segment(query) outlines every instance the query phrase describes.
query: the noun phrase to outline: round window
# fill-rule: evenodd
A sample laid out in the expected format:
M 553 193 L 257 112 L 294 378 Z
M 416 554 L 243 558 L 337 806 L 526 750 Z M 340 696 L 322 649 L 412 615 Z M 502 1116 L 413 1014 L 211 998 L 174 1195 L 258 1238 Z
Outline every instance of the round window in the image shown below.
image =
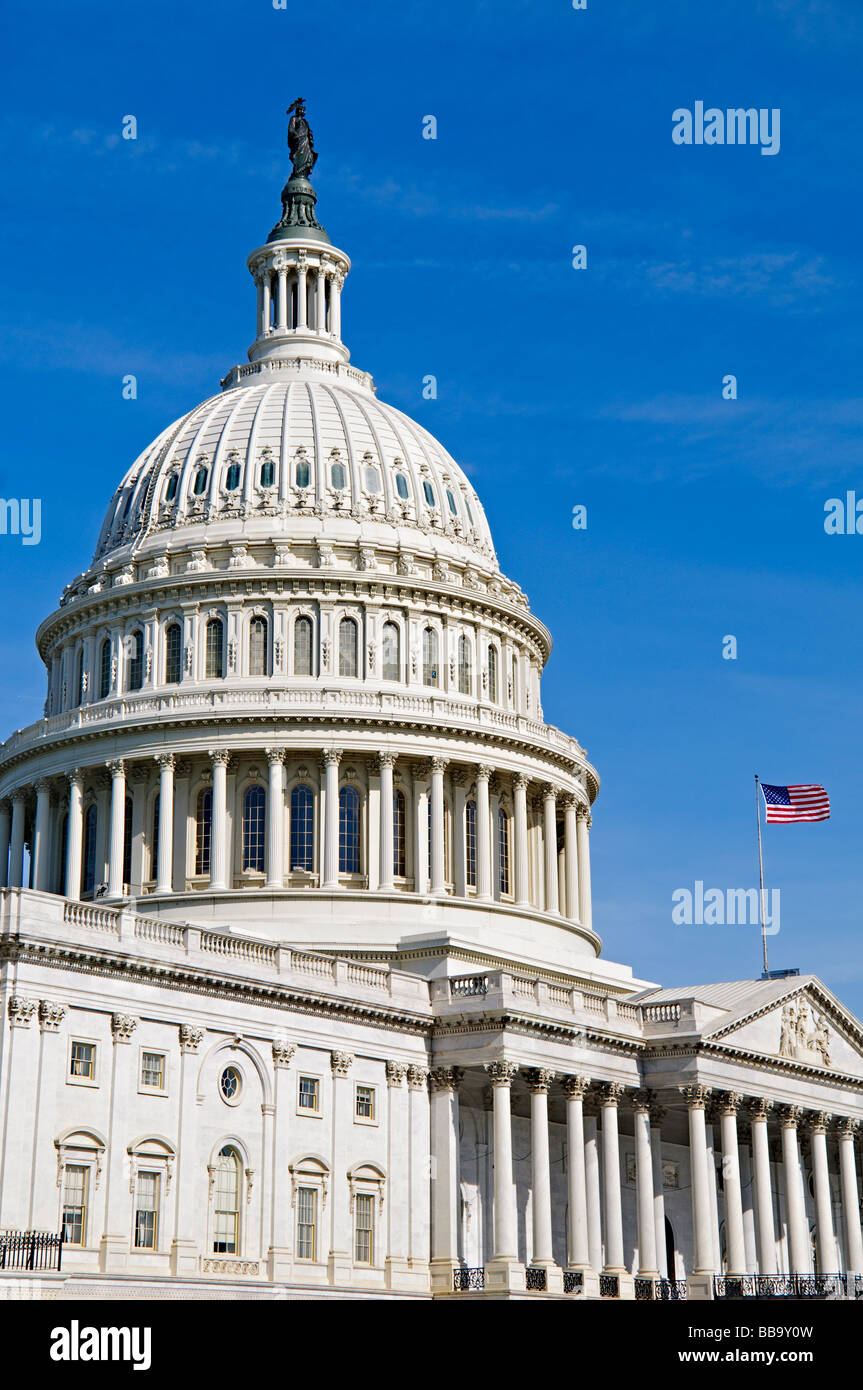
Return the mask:
M 229 1066 L 223 1070 L 220 1077 L 219 1086 L 222 1097 L 227 1103 L 236 1103 L 239 1098 L 242 1086 L 242 1077 L 237 1067 Z

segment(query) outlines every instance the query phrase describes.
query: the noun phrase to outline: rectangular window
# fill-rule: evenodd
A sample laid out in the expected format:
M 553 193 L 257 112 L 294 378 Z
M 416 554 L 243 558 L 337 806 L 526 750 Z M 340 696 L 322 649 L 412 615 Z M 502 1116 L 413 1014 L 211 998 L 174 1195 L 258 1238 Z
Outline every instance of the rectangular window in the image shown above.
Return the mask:
M 134 1241 L 135 1249 L 157 1250 L 158 1228 L 160 1176 L 157 1172 L 139 1172 L 137 1180 Z
M 82 1247 L 85 1243 L 87 1220 L 87 1207 L 89 1183 L 89 1168 L 81 1165 L 66 1165 L 65 1172 L 62 1223 L 63 1240 L 65 1244 Z
M 95 1080 L 95 1068 L 96 1048 L 95 1044 L 73 1041 L 71 1048 L 70 1071 L 70 1077 L 91 1080 Z
M 356 1222 L 355 1235 L 355 1264 L 372 1264 L 373 1260 L 374 1238 L 374 1198 L 372 1194 L 356 1194 L 355 1203 Z
M 374 1120 L 375 1116 L 375 1091 L 373 1087 L 358 1085 L 356 1089 L 356 1117 L 360 1119 Z
M 318 1193 L 316 1188 L 299 1187 L 297 1195 L 297 1259 L 314 1261 L 316 1257 L 316 1234 Z
M 165 1055 L 152 1052 L 143 1052 L 141 1066 L 141 1086 L 151 1089 L 163 1090 L 165 1083 Z
M 317 1113 L 319 1107 L 319 1079 L 300 1075 L 299 1080 L 299 1108 Z

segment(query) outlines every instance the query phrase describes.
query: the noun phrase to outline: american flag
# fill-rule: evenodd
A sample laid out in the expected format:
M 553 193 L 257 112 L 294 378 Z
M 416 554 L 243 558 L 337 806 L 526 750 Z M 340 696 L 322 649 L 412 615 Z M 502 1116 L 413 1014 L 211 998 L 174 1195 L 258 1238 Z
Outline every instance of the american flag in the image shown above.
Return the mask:
M 829 819 L 830 812 L 829 798 L 823 786 L 816 784 L 805 784 L 786 786 L 778 786 L 761 783 L 766 809 L 766 821 L 781 823 L 824 820 Z

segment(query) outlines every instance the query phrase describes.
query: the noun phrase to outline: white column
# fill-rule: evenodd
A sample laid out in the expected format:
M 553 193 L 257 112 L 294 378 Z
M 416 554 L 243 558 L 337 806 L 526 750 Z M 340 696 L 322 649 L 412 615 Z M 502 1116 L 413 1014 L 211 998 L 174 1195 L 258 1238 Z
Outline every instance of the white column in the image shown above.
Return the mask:
M 516 904 L 527 905 L 529 901 L 528 844 L 527 819 L 527 793 L 528 779 L 525 774 L 516 773 L 513 778 L 514 828 L 514 883 Z
M 716 1274 L 714 1264 L 713 1216 L 708 1169 L 705 1116 L 705 1107 L 710 1096 L 709 1088 L 696 1085 L 681 1088 L 688 1107 L 689 1121 L 689 1138 L 695 1255 L 693 1274 Z
M 316 284 L 316 331 L 322 334 L 326 332 L 326 269 L 322 266 L 317 269 Z
M 205 1033 L 202 1028 L 189 1024 L 180 1024 L 179 1029 L 180 1059 L 178 1097 L 178 1136 L 174 1232 L 171 1249 L 171 1273 L 176 1274 L 197 1272 L 200 1249 L 200 1235 L 199 1204 L 203 1165 L 208 1160 L 198 1154 L 198 1114 L 196 1076 L 200 1062 L 198 1051 Z
M 437 1291 L 453 1292 L 452 1269 L 458 1262 L 458 1088 L 463 1072 L 458 1067 L 438 1067 L 431 1070 L 430 1139 L 431 1167 L 431 1243 L 432 1287 Z
M 302 329 L 307 327 L 307 268 L 304 253 L 300 251 L 298 267 L 297 302 L 297 311 L 296 328 Z
M 256 337 L 260 337 L 264 334 L 266 326 L 264 318 L 264 275 L 260 272 L 255 280 L 257 291 L 257 326 Z
M 492 768 L 486 765 L 479 765 L 476 771 L 476 803 L 477 807 L 476 826 L 477 884 L 477 900 L 482 901 L 491 901 L 490 815 L 489 792 L 489 780 L 492 774 Z
M 798 1106 L 785 1106 L 780 1113 L 783 1161 L 786 1195 L 790 1263 L 792 1274 L 805 1274 L 810 1272 L 810 1242 L 806 1215 L 802 1173 L 800 1159 L 797 1127 L 801 1112 Z
M 754 1169 L 757 1216 L 757 1239 L 758 1273 L 762 1275 L 777 1274 L 777 1259 L 768 1132 L 768 1115 L 772 1102 L 761 1099 L 751 1102 L 751 1120 L 752 1160 Z
M 160 754 L 155 759 L 159 766 L 160 789 L 159 814 L 159 834 L 156 894 L 163 895 L 172 892 L 174 758 L 172 754 Z
M 135 1059 L 130 1054 L 133 1033 L 137 1027 L 137 1019 L 130 1015 L 115 1012 L 111 1018 L 113 1044 L 108 1108 L 109 1116 L 108 1146 L 106 1160 L 104 1227 L 100 1243 L 100 1273 L 120 1272 L 126 1267 L 129 1247 L 129 1189 L 126 1177 L 128 1158 L 124 1139 L 129 1108 L 130 1092 L 135 1074 Z
M 574 794 L 569 793 L 563 797 L 564 811 L 565 894 L 565 915 L 569 921 L 579 921 L 577 837 L 577 821 L 576 814 L 577 800 Z
M 288 293 L 287 274 L 287 266 L 283 264 L 278 267 L 277 304 L 277 327 L 281 332 L 287 329 L 287 297 Z
M 525 1074 L 530 1096 L 533 1240 L 532 1265 L 547 1266 L 554 1264 L 552 1228 L 551 1182 L 548 1123 L 548 1092 L 555 1075 L 552 1069 L 532 1069 Z
M 858 1188 L 854 1147 L 854 1138 L 858 1122 L 844 1116 L 838 1123 L 838 1133 L 843 1220 L 845 1229 L 848 1273 L 863 1274 L 863 1238 L 861 1231 Z
M 330 286 L 330 333 L 335 339 L 340 339 L 341 333 L 340 302 L 340 295 L 344 276 L 338 272 L 331 277 Z
M 837 1273 L 840 1269 L 834 1231 L 826 1136 L 827 1130 L 832 1118 L 829 1114 L 821 1112 L 811 1118 L 811 1142 L 816 1213 L 816 1237 L 819 1274 Z
M 325 832 L 324 855 L 324 888 L 333 889 L 339 887 L 339 764 L 342 750 L 330 749 L 324 752 L 323 757 L 325 772 Z
M 387 1288 L 403 1287 L 408 1268 L 409 1225 L 410 1198 L 408 1094 L 404 1083 L 408 1065 L 388 1060 L 386 1067 L 388 1108 L 388 1166 L 389 1178 L 386 1207 L 387 1227 L 387 1248 L 385 1262 Z
M 394 880 L 393 771 L 396 755 L 385 750 L 377 754 L 380 773 L 380 839 L 379 854 L 380 858 L 379 885 L 381 890 L 390 891 L 394 888 Z
M 582 926 L 592 927 L 591 885 L 589 849 L 589 831 L 591 823 L 591 817 L 587 806 L 580 805 L 577 809 L 577 836 L 579 900 L 579 916 Z
M 19 787 L 11 793 L 12 809 L 12 818 L 9 872 L 9 887 L 18 888 L 23 887 L 23 869 L 25 834 L 25 816 L 26 810 L 25 791 Z
M 65 879 L 65 897 L 79 900 L 81 891 L 83 829 L 83 776 L 77 769 L 69 774 L 69 800 L 67 830 L 67 845 Z
M 209 756 L 212 761 L 212 810 L 211 843 L 210 889 L 216 891 L 225 891 L 227 887 L 227 768 L 230 755 L 226 749 L 209 750 Z
M 284 883 L 283 823 L 284 791 L 283 766 L 284 750 L 279 748 L 268 748 L 266 752 L 269 768 L 267 819 L 267 887 L 274 888 L 282 888 Z
M 111 776 L 111 793 L 110 810 L 108 898 L 121 898 L 123 893 L 123 872 L 126 782 L 125 767 L 122 760 L 115 760 L 107 763 Z
M 731 1275 L 742 1275 L 747 1272 L 740 1167 L 737 1128 L 737 1114 L 740 1103 L 740 1096 L 734 1093 L 726 1093 L 719 1100 L 723 1185 L 726 1225 L 726 1252 L 727 1272 Z
M 50 829 L 51 817 L 51 792 L 49 780 L 43 779 L 36 783 L 36 813 L 33 840 L 33 867 L 32 880 L 34 888 L 41 891 L 49 891 L 51 856 Z
M 592 1095 L 590 1099 L 591 1112 L 584 1115 L 585 1173 L 589 1253 L 590 1265 L 593 1271 L 598 1274 L 603 1269 L 603 1257 L 601 1211 L 601 1184 L 599 1150 L 597 1131 L 597 1115 L 592 1111 L 596 1100 Z
M 427 764 L 414 766 L 413 798 L 414 804 L 414 869 L 415 891 L 420 894 L 425 894 L 428 889 L 429 846 L 428 829 L 428 791 L 426 787 L 426 779 L 429 774 Z
M 352 1088 L 349 1076 L 349 1071 L 354 1059 L 352 1054 L 335 1050 L 331 1055 L 332 1085 L 332 1119 L 331 1172 L 333 1179 L 330 1199 L 331 1207 L 331 1232 L 328 1271 L 331 1284 L 346 1284 L 350 1278 L 352 1231 L 346 1174 L 351 1148 L 353 1123 Z
M 272 1162 L 272 1181 L 269 1219 L 270 1229 L 268 1260 L 269 1277 L 274 1280 L 285 1280 L 291 1277 L 292 1253 L 290 1247 L 291 1194 L 288 1168 L 291 1152 L 290 1137 L 294 1092 L 289 1068 L 296 1050 L 295 1045 L 284 1039 L 277 1039 L 272 1042 L 272 1056 L 274 1068 Z
M 624 1088 L 616 1083 L 606 1083 L 601 1087 L 599 1100 L 601 1112 L 603 1187 L 605 1226 L 605 1273 L 619 1275 L 626 1274 L 623 1251 L 622 1213 L 618 1129 L 618 1103 Z
M 266 334 L 270 332 L 271 302 L 270 274 L 268 269 L 263 275 L 262 280 L 263 291 L 262 296 L 262 334 Z
M 444 801 L 443 778 L 447 763 L 446 759 L 436 757 L 431 760 L 431 824 L 432 832 L 431 855 L 431 894 L 442 895 L 446 890 L 445 843 L 444 824 Z
M 638 1091 L 633 1098 L 636 1162 L 636 1197 L 639 1263 L 637 1272 L 641 1278 L 654 1279 L 659 1276 L 654 1207 L 654 1172 L 651 1148 L 650 1127 L 651 1094 L 646 1091 Z
M 453 788 L 452 839 L 452 856 L 454 895 L 463 899 L 467 894 L 466 874 L 466 777 L 463 769 L 456 766 L 450 775 Z
M 543 801 L 544 823 L 543 833 L 545 872 L 545 911 L 551 913 L 559 913 L 558 867 L 556 812 L 556 793 L 554 787 L 546 783 L 543 788 Z
M 429 1073 L 426 1068 L 413 1064 L 407 1068 L 409 1126 L 409 1265 L 411 1270 L 427 1280 L 430 1255 L 430 1232 L 431 1228 L 430 1205 L 431 1188 L 434 1182 L 434 1172 L 430 1173 L 431 1156 L 433 1152 L 430 1131 Z M 451 1288 L 451 1277 L 447 1284 Z
M 662 1153 L 661 1125 L 667 1110 L 654 1099 L 650 1109 L 650 1132 L 651 1154 L 653 1169 L 653 1203 L 655 1240 L 657 1256 L 657 1266 L 661 1277 L 671 1279 L 676 1278 L 676 1269 L 668 1267 L 668 1258 L 665 1219 L 664 1186 L 664 1175 Z
M 568 1166 L 567 1170 L 568 1190 L 568 1268 L 585 1271 L 590 1268 L 584 1134 L 583 1099 L 589 1081 L 583 1076 L 564 1076 L 560 1081 L 566 1097 L 566 1111 Z
M 9 853 L 11 836 L 11 805 L 9 801 L 3 801 L 0 805 L 0 888 L 8 886 Z
M 484 1064 L 493 1089 L 493 1151 L 494 1173 L 493 1222 L 493 1261 L 512 1265 L 517 1262 L 518 1254 L 512 1155 L 511 1112 L 511 1084 L 518 1070 L 517 1064 L 505 1061 Z

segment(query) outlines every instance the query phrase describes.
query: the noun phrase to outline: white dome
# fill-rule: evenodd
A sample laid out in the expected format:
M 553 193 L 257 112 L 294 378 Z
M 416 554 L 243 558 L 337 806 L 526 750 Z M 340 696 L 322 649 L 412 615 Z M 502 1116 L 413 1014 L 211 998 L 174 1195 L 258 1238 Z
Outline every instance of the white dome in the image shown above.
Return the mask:
M 346 365 L 295 360 L 234 369 L 247 379 L 207 400 L 167 428 L 137 459 L 111 500 L 93 562 L 101 566 L 135 552 L 200 544 L 203 525 L 208 538 L 247 541 L 325 536 L 332 524 L 341 536 L 420 551 L 434 550 L 442 559 L 497 569 L 491 535 L 479 498 L 460 467 L 431 434 L 401 412 L 377 400 L 367 375 Z

